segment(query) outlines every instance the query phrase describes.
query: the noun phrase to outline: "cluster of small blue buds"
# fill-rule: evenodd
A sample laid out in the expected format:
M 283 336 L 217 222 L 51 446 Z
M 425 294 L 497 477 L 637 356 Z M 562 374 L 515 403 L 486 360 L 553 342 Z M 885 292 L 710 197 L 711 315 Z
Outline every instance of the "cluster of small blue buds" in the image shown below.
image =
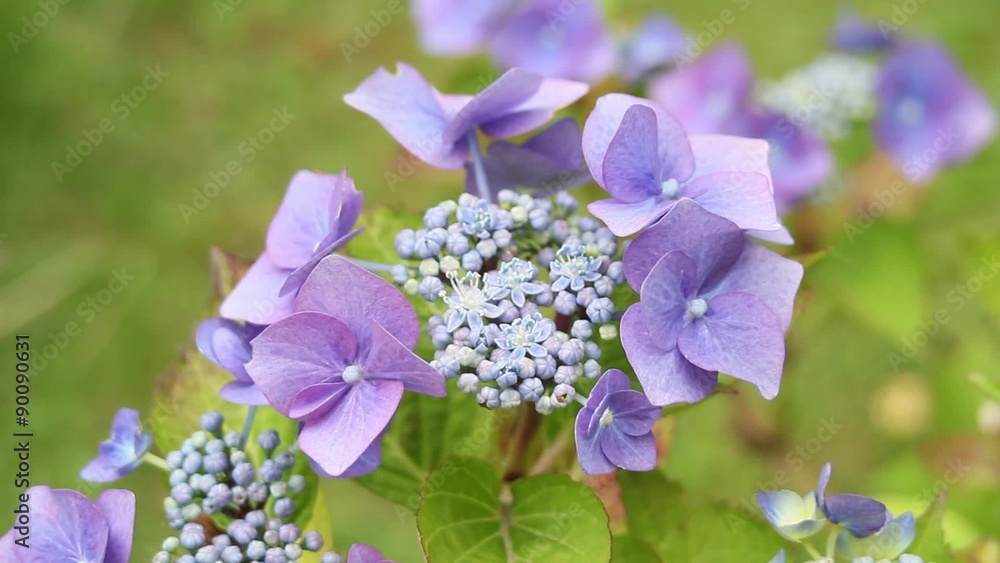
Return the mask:
M 437 350 L 433 365 L 486 408 L 512 408 L 531 401 L 540 413 L 547 414 L 572 402 L 576 394 L 575 383 L 582 377 L 593 379 L 601 375 L 601 349 L 596 338 L 617 339 L 613 293 L 624 280 L 620 240 L 596 219 L 579 213 L 579 203 L 565 191 L 546 198 L 506 190 L 499 192 L 496 205 L 466 193 L 456 201 L 444 201 L 425 212 L 423 230 L 401 230 L 394 242 L 399 257 L 409 263 L 394 266 L 393 279 L 411 294 L 418 294 L 430 302 L 442 302 L 448 309 L 428 320 L 427 332 Z
M 315 530 L 304 533 L 292 521 L 297 512 L 293 496 L 306 488 L 305 476 L 290 473 L 295 463 L 295 453 L 289 449 L 279 452 L 280 438 L 275 430 L 265 430 L 257 435 L 255 444 L 244 444 L 243 433 L 223 430 L 224 418 L 213 410 L 200 417 L 201 428 L 184 441 L 180 449 L 170 452 L 165 459 L 169 468 L 170 496 L 163 501 L 168 523 L 179 534 L 167 538 L 152 559 L 153 563 L 235 563 L 249 561 L 280 563 L 299 561 L 304 552 L 319 552 L 325 542 Z M 340 557 L 331 551 L 323 555 L 323 563 L 339 563 Z M 263 461 L 255 464 L 247 453 L 255 445 L 263 455 L 254 457 Z M 218 529 L 219 521 L 228 521 L 224 530 Z M 213 521 L 215 515 L 225 517 Z

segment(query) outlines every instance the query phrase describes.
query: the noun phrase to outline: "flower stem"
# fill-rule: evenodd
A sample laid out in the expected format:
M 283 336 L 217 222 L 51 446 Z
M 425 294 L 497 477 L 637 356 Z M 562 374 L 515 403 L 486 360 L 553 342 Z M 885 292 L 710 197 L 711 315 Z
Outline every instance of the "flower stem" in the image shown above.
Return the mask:
M 483 158 L 478 140 L 474 129 L 471 128 L 467 136 L 470 147 L 473 167 L 475 175 L 477 188 L 481 199 L 491 203 L 491 192 L 490 192 L 483 162 Z
M 837 534 L 838 530 L 835 526 L 831 531 L 828 538 L 826 548 L 826 556 L 832 560 L 834 558 L 834 554 L 836 545 Z
M 245 446 L 249 437 L 250 433 L 254 420 L 257 410 L 257 406 L 250 406 L 247 412 L 247 414 L 242 432 L 241 446 Z
M 581 405 L 586 406 L 589 399 L 589 398 L 577 392 L 574 396 L 574 400 L 581 404 Z
M 809 555 L 815 559 L 820 560 L 818 559 L 823 559 L 823 555 L 820 554 L 809 542 L 803 541 L 802 543 Z
M 563 431 L 553 443 L 541 453 L 535 463 L 530 470 L 528 474 L 530 476 L 538 475 L 550 471 L 555 463 L 562 455 L 566 447 L 570 441 L 571 432 Z
M 524 475 L 524 465 L 528 448 L 541 424 L 541 416 L 535 409 L 533 404 L 525 403 L 519 410 L 512 439 L 508 448 L 504 476 L 504 482 L 511 482 Z
M 148 451 L 141 459 L 142 462 L 162 470 L 169 473 L 171 471 L 164 459 Z
M 981 373 L 976 372 L 969 374 L 968 378 L 972 384 L 996 401 L 1000 402 L 1000 385 L 991 380 Z
M 393 265 L 356 258 L 352 257 L 348 257 L 348 259 L 357 265 L 362 267 L 372 272 L 379 273 L 392 273 Z

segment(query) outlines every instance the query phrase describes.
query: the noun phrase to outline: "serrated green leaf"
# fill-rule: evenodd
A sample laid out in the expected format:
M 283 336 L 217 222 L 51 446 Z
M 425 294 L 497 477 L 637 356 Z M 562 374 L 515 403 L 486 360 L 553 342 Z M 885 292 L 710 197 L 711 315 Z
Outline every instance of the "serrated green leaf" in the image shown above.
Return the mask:
M 783 547 L 780 538 L 765 522 L 719 503 L 697 505 L 686 499 L 679 485 L 668 480 L 659 472 L 619 472 L 618 476 L 630 535 L 649 544 L 663 561 L 694 561 L 710 563 L 722 563 L 734 561 L 768 561 Z
M 947 503 L 947 492 L 942 491 L 935 498 L 929 507 L 920 515 L 916 519 L 916 535 L 914 541 L 906 551 L 920 556 L 926 561 L 937 563 L 949 563 L 954 560 L 949 547 L 945 539 L 942 525 Z
M 663 560 L 659 557 L 653 548 L 646 543 L 629 535 L 615 535 L 612 540 L 612 563 L 662 563 Z
M 452 457 L 430 474 L 421 491 L 421 504 L 416 516 L 423 548 L 428 561 L 456 563 L 463 561 L 510 563 L 528 561 L 536 563 L 570 563 L 611 561 L 611 540 L 607 516 L 601 503 L 587 487 L 565 476 L 550 474 L 517 480 L 508 485 L 501 482 L 501 474 L 498 467 L 483 460 L 465 457 Z

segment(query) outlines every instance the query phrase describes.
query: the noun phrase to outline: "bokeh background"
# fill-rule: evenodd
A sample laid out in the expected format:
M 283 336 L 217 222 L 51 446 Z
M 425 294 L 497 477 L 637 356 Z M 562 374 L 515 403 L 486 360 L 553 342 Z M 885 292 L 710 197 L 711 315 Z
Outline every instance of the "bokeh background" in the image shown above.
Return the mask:
M 0 451 L 10 452 L 14 334 L 30 333 L 36 350 L 53 341 L 59 354 L 35 367 L 32 388 L 32 482 L 57 487 L 77 487 L 76 473 L 94 454 L 117 407 L 148 409 L 156 378 L 177 358 L 211 299 L 208 253 L 211 244 L 252 257 L 260 251 L 267 225 L 293 173 L 301 167 L 334 172 L 348 166 L 370 209 L 381 206 L 413 212 L 459 192 L 463 175 L 421 167 L 391 190 L 384 173 L 396 170 L 404 153 L 377 123 L 346 106 L 340 99 L 379 66 L 410 61 L 443 91 L 472 91 L 477 78 L 492 72 L 487 59 L 437 60 L 420 54 L 408 12 L 395 17 L 348 62 L 342 49 L 386 2 L 238 3 L 220 15 L 218 1 L 68 1 L 26 44 L 0 46 L 3 120 L 0 213 L 0 337 L 10 345 L 0 396 Z M 967 380 L 973 372 L 1000 379 L 1000 276 L 982 280 L 969 299 L 952 300 L 954 287 L 976 277 L 981 260 L 1000 254 L 1000 148 L 994 143 L 970 163 L 945 171 L 930 187 L 907 189 L 896 205 L 849 241 L 843 226 L 857 217 L 847 203 L 889 186 L 897 177 L 872 150 L 866 133 L 839 143 L 841 198 L 803 211 L 791 221 L 815 250 L 832 249 L 807 272 L 802 311 L 789 336 L 789 361 L 781 395 L 769 404 L 750 392 L 712 400 L 678 418 L 665 470 L 697 495 L 751 502 L 753 492 L 786 471 L 790 488 L 809 489 L 822 462 L 834 462 L 834 489 L 880 496 L 895 510 L 920 509 L 945 482 L 951 491 L 947 525 L 948 540 L 960 548 L 1000 533 L 1000 422 L 982 406 L 986 396 Z M 718 38 L 743 41 L 759 76 L 777 77 L 822 53 L 840 1 L 754 0 Z M 996 0 L 910 1 L 918 7 L 902 31 L 942 40 L 994 103 L 1000 103 L 1000 4 Z M 421 560 L 413 520 L 352 482 L 326 483 L 338 547 L 361 541 L 381 546 L 387 556 L 403 561 Z M 165 490 L 156 471 L 145 468 L 118 484 L 136 490 L 140 505 L 134 561 L 146 560 L 167 533 L 160 504 Z M 655 8 L 667 11 L 695 34 L 733 1 L 647 2 L 616 0 L 607 9 L 624 30 Z M 77 165 L 57 175 L 52 162 L 67 163 L 66 151 L 107 118 L 114 126 Z M 243 170 L 193 215 L 180 211 L 233 159 Z M 22 33 L 23 19 L 40 10 L 38 2 L 0 2 L 0 32 Z M 252 156 L 245 145 L 282 109 L 295 116 Z M 162 80 L 125 114 L 120 97 L 142 83 L 150 68 L 162 70 Z M 0 453 L 0 515 L 12 508 L 11 455 Z M 853 4 L 868 17 L 889 20 L 900 0 L 862 0 Z M 889 353 L 902 353 L 906 340 L 924 342 L 903 365 L 891 366 Z M 918 335 L 941 309 L 950 319 L 925 338 Z M 105 292 L 117 272 L 133 277 L 119 293 Z M 64 334 L 70 321 L 80 326 L 78 334 Z

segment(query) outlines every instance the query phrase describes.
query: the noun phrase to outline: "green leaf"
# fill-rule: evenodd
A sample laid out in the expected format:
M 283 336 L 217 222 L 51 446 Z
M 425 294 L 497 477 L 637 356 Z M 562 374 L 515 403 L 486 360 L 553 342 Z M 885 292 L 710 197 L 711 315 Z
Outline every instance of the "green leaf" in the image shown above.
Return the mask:
M 720 503 L 694 504 L 685 497 L 680 487 L 657 472 L 619 472 L 618 478 L 622 493 L 630 536 L 645 542 L 665 561 L 729 562 L 734 561 L 769 561 L 782 547 L 782 540 L 768 525 L 756 517 Z
M 325 541 L 323 549 L 319 552 L 312 552 L 304 551 L 299 561 L 303 563 L 320 563 L 322 554 L 334 549 L 331 518 L 329 512 L 329 508 L 322 490 L 313 484 L 314 492 L 313 500 L 308 515 L 301 513 L 296 517 L 296 522 L 300 527 L 303 534 L 309 531 L 316 531 L 320 533 Z M 303 516 L 304 522 L 299 520 L 299 516 Z
M 587 487 L 561 475 L 549 474 L 517 480 L 510 484 L 502 483 L 499 468 L 483 460 L 464 457 L 452 457 L 429 475 L 421 491 L 421 503 L 416 517 L 425 555 L 429 561 L 454 562 L 466 561 L 499 562 L 569 563 L 611 561 L 611 540 L 607 516 L 601 503 Z
M 653 548 L 646 543 L 629 535 L 615 535 L 612 540 L 612 563 L 662 563 L 663 560 L 658 556 Z
M 941 491 L 935 498 L 931 504 L 916 520 L 916 535 L 914 541 L 906 551 L 920 556 L 926 561 L 932 561 L 936 563 L 947 563 L 954 560 L 944 536 L 942 525 L 947 503 L 947 491 Z

